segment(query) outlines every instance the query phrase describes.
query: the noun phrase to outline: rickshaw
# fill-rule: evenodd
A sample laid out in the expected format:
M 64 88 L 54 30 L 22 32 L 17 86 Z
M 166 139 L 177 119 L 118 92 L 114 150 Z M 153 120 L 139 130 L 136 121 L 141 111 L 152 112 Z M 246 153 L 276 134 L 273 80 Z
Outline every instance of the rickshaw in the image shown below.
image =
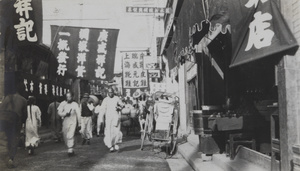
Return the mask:
M 141 150 L 143 150 L 145 140 L 147 137 L 149 141 L 152 142 L 152 146 L 153 150 L 158 147 L 161 150 L 162 147 L 166 147 L 166 158 L 174 155 L 176 147 L 177 135 L 179 123 L 179 98 L 171 94 L 166 93 L 162 92 L 157 92 L 153 94 L 152 99 L 154 103 L 148 108 L 148 112 L 146 114 L 144 125 L 144 131 L 141 132 Z

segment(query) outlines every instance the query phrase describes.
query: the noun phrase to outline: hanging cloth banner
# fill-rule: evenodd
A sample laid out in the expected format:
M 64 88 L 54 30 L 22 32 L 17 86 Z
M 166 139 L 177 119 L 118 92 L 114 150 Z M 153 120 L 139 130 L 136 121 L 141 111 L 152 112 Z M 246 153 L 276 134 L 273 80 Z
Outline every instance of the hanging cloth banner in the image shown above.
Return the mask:
M 83 78 L 93 80 L 111 80 L 114 76 L 114 68 L 116 47 L 119 30 L 117 29 L 88 28 L 62 26 L 51 26 L 52 45 L 51 49 L 58 61 L 57 74 L 64 77 L 67 72 L 74 76 L 79 78 Z
M 298 48 L 298 45 L 294 37 L 279 10 L 276 3 L 272 0 L 228 0 L 228 4 L 230 15 L 231 26 L 232 36 L 232 42 L 233 54 L 231 63 L 230 67 L 232 67 L 247 63 L 256 60 L 281 52 L 287 53 L 287 51 L 293 49 L 293 50 Z
M 2 43 L 4 43 L 6 47 L 9 46 L 14 46 L 14 49 L 21 45 L 29 45 L 33 43 L 42 43 L 42 17 L 43 19 L 42 10 L 42 0 L 2 0 L 0 1 L 1 19 L 1 46 L 3 46 Z M 10 48 L 12 47 L 7 47 Z

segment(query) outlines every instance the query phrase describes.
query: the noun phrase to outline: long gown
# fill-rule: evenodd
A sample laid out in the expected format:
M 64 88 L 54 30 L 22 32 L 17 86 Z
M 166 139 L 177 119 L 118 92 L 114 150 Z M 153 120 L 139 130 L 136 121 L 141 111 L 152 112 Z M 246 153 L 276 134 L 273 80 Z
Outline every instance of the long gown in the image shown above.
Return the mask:
M 115 96 L 113 98 L 109 97 L 106 97 L 103 101 L 102 105 L 105 111 L 105 130 L 104 135 L 105 133 L 104 141 L 105 145 L 109 148 L 113 147 L 113 146 L 122 141 L 122 134 L 120 130 L 120 121 L 119 123 L 120 116 L 119 112 L 116 109 L 118 103 L 121 103 L 121 101 L 119 97 Z
M 64 118 L 63 120 L 62 129 L 64 141 L 70 152 L 71 150 L 72 152 L 74 145 L 74 137 L 77 123 L 80 125 L 80 116 L 80 110 L 79 105 L 75 102 L 68 103 L 67 101 L 64 101 L 59 105 L 58 110 L 58 115 Z M 70 112 L 70 116 L 66 116 L 68 112 L 69 114 Z
M 30 106 L 32 107 L 28 106 L 27 108 L 28 116 L 26 122 L 26 129 L 25 133 L 26 137 L 25 142 L 25 146 L 27 147 L 31 146 L 36 147 L 38 146 L 38 141 L 39 143 L 40 138 L 38 134 L 38 127 L 42 126 L 41 125 L 41 112 L 38 106 L 34 105 Z

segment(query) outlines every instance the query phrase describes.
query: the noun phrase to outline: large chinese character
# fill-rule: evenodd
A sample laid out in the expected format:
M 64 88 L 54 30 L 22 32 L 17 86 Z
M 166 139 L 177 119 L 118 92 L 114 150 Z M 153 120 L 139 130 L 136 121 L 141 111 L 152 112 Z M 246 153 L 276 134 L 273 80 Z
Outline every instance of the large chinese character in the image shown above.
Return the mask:
M 138 54 L 136 53 L 132 53 L 132 59 L 138 59 Z
M 125 78 L 131 78 L 131 72 L 130 71 L 126 71 L 125 74 Z
M 138 66 L 138 62 L 134 62 L 133 64 L 133 68 L 136 68 L 134 69 L 139 68 Z
M 105 68 L 103 68 L 99 66 L 95 71 L 95 75 L 97 77 L 95 78 L 106 79 Z
M 69 51 L 70 49 L 68 45 L 68 41 L 63 39 L 59 39 L 58 44 L 57 42 L 57 47 L 60 51 L 65 50 L 65 51 Z
M 138 73 L 137 71 L 134 71 L 133 76 L 135 78 L 139 78 Z
M 66 52 L 62 51 L 58 53 L 57 60 L 58 58 L 58 63 L 67 63 L 67 61 L 66 60 L 70 57 L 68 57 Z
M 42 91 L 43 87 L 42 83 L 39 83 L 39 94 L 42 94 L 44 92 Z
M 102 67 L 103 67 L 103 66 L 105 62 L 105 55 L 97 55 L 96 62 L 96 63 Z
M 89 29 L 80 29 L 79 36 L 80 39 L 83 39 L 88 40 L 89 38 Z
M 131 87 L 131 81 L 130 80 L 126 80 L 125 83 L 126 88 L 127 87 Z
M 141 53 L 140 56 L 140 60 L 143 60 L 144 56 L 144 53 Z
M 85 61 L 86 63 L 86 53 L 78 53 L 77 59 L 77 63 L 80 63 L 82 66 Z
M 140 68 L 144 68 L 144 62 L 142 61 L 140 61 Z
M 21 16 L 23 16 L 24 12 L 25 14 L 25 18 L 28 19 L 29 17 L 29 11 L 33 11 L 33 8 L 31 6 L 31 0 L 18 0 L 14 3 L 14 7 L 16 8 L 16 13 L 17 13 Z
M 267 2 L 269 0 L 250 0 L 247 2 L 248 3 L 244 5 L 248 8 L 252 8 L 251 7 L 255 6 L 256 9 L 257 6 L 259 1 L 261 1 L 263 3 Z
M 97 52 L 100 54 L 107 54 L 107 52 L 106 47 L 107 43 L 103 42 L 99 44 L 98 43 L 98 47 Z
M 142 87 L 146 87 L 147 85 L 147 80 L 141 80 L 141 85 Z
M 86 71 L 85 66 L 83 66 L 79 65 L 75 71 L 77 72 L 77 77 L 83 77 L 83 75 Z
M 133 83 L 134 88 L 135 87 L 139 87 L 139 81 L 138 80 L 134 80 Z
M 58 68 L 57 69 L 57 74 L 60 75 L 64 76 L 66 71 L 67 71 L 67 68 L 65 64 L 59 64 Z
M 104 31 L 101 31 L 99 36 L 98 39 L 99 42 L 103 42 L 103 41 L 107 42 L 108 34 L 109 33 L 105 30 L 102 30 Z
M 33 37 L 30 36 L 30 32 L 32 32 L 34 23 L 32 20 L 28 20 L 26 23 L 24 18 L 20 18 L 19 21 L 20 19 L 20 24 L 16 25 L 14 25 L 14 27 L 17 31 L 17 36 L 20 41 L 24 41 L 26 38 L 27 36 L 27 40 L 31 42 L 36 42 L 37 40 L 37 36 L 35 33 Z
M 130 68 L 131 66 L 130 62 L 129 61 L 125 61 L 124 64 L 124 68 Z
M 124 59 L 130 59 L 129 54 L 127 53 L 125 53 L 125 55 Z
M 83 51 L 88 52 L 90 51 L 87 49 L 88 45 L 87 43 L 89 43 L 85 40 L 80 40 L 78 46 L 78 51 L 81 52 L 85 52 Z
M 250 23 L 249 28 L 249 34 L 248 43 L 246 48 L 245 51 L 247 51 L 251 49 L 253 45 L 257 49 L 261 49 L 259 48 L 270 46 L 271 44 L 272 39 L 274 35 L 274 32 L 271 30 L 266 28 L 270 27 L 270 23 L 265 21 L 268 21 L 272 19 L 272 15 L 268 14 L 270 13 L 264 13 L 263 15 L 261 11 L 254 13 L 254 20 Z
M 146 72 L 144 71 L 141 72 L 141 77 L 144 78 L 146 77 Z
M 48 85 L 46 83 L 44 86 L 44 94 L 47 95 L 48 93 Z

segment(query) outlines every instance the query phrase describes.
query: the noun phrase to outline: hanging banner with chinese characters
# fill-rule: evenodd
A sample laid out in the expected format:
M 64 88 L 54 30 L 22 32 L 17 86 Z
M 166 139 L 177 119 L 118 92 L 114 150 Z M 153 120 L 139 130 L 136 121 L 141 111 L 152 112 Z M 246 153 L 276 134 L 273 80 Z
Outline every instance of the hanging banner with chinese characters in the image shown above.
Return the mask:
M 278 8 L 276 3 L 272 0 L 228 0 L 228 6 L 230 14 L 231 29 L 232 35 L 232 41 L 233 55 L 231 63 L 231 67 L 239 65 L 272 55 L 280 52 L 286 53 L 290 50 L 299 47 L 294 37 L 280 12 Z
M 17 39 L 22 44 L 26 43 L 31 43 L 42 42 L 41 37 L 42 39 L 42 0 L 15 0 L 13 7 L 14 7 L 15 11 L 15 21 L 14 28 L 16 33 Z
M 18 79 L 19 80 L 24 83 L 25 90 L 24 94 L 27 98 L 27 96 L 34 96 L 39 99 L 44 99 L 48 100 L 54 96 L 63 98 L 65 94 L 69 91 L 70 91 L 70 86 L 62 84 L 56 83 L 58 82 L 53 82 L 49 80 L 45 79 L 46 80 L 42 80 L 35 76 L 30 74 L 20 73 Z
M 52 50 L 54 54 L 57 58 L 58 63 L 57 74 L 63 77 L 67 73 L 79 78 L 83 78 L 95 80 L 111 80 L 114 75 L 114 67 L 116 46 L 119 30 L 117 29 L 110 29 L 88 28 L 61 26 L 51 26 L 52 42 Z
M 42 43 L 42 20 L 43 16 L 42 7 L 42 0 L 0 0 L 0 8 L 1 16 L 0 25 L 1 33 L 0 38 L 1 48 L 11 49 L 14 48 L 14 51 L 18 51 L 18 46 L 22 45 L 29 45 L 33 43 Z
M 138 51 L 134 52 L 124 52 L 122 53 L 123 65 L 123 92 L 126 94 L 130 94 L 132 95 L 136 89 L 141 89 L 141 90 L 149 88 L 148 87 L 148 74 L 147 70 L 144 69 L 144 63 L 143 59 L 146 54 L 146 52 Z

